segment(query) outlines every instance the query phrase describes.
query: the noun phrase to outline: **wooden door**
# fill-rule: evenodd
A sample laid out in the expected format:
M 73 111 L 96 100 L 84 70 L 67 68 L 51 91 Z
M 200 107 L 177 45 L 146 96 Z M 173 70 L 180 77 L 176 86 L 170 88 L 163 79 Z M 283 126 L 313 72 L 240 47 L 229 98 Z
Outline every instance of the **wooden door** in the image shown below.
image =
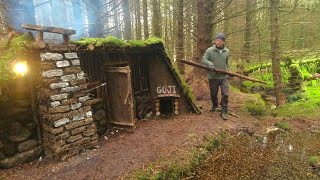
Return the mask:
M 105 74 L 107 86 L 107 91 L 108 111 L 110 120 L 109 122 L 113 124 L 120 125 L 130 126 L 134 126 L 134 108 L 133 95 L 131 83 L 131 71 L 128 65 L 124 67 L 109 67 L 105 69 Z

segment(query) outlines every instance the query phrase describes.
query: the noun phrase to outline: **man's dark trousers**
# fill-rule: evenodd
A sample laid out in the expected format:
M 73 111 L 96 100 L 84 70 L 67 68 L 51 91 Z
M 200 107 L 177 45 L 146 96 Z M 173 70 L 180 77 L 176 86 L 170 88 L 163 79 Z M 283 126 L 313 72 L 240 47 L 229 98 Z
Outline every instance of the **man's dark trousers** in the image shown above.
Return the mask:
M 218 99 L 217 94 L 218 96 L 219 86 L 221 90 L 221 103 L 222 113 L 223 113 L 227 114 L 228 108 L 228 100 L 229 84 L 227 78 L 223 78 L 225 79 L 209 79 L 209 86 L 212 103 L 212 108 L 214 109 L 218 107 Z

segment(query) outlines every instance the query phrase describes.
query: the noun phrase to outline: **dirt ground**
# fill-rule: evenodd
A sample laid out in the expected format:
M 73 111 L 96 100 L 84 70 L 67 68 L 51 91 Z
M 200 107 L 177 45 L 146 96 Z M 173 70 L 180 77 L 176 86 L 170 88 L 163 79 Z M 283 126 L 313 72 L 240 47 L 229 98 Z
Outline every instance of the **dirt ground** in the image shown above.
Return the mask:
M 207 85 L 202 81 L 195 84 L 196 87 L 195 92 L 200 106 L 204 111 L 201 115 L 189 114 L 169 117 L 155 118 L 147 120 L 138 121 L 135 128 L 129 129 L 114 129 L 99 138 L 99 148 L 88 151 L 62 162 L 55 161 L 44 158 L 40 161 L 36 161 L 18 166 L 12 169 L 0 170 L 0 179 L 78 179 L 123 179 L 129 176 L 133 171 L 146 168 L 151 164 L 158 166 L 162 166 L 167 163 L 183 160 L 186 156 L 191 153 L 192 149 L 202 144 L 205 136 L 215 134 L 222 130 L 235 130 L 245 128 L 256 133 L 263 133 L 265 127 L 271 126 L 277 119 L 266 121 L 262 121 L 258 119 L 240 114 L 241 103 L 247 96 L 236 95 L 231 90 L 230 101 L 230 109 L 233 115 L 229 115 L 229 120 L 223 121 L 220 117 L 219 112 L 209 112 L 210 103 L 208 95 Z M 298 119 L 296 127 L 313 126 L 309 124 L 301 123 Z

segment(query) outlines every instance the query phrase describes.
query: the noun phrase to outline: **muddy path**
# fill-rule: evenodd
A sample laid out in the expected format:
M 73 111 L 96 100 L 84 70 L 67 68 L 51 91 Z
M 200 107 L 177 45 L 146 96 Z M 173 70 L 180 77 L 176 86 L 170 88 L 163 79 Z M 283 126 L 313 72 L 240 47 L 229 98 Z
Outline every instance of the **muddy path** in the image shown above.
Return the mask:
M 272 126 L 277 121 L 282 120 L 272 117 L 264 119 L 243 115 L 241 109 L 244 101 L 247 97 L 238 93 L 231 92 L 229 101 L 231 113 L 236 116 L 229 115 L 228 121 L 223 121 L 220 117 L 219 112 L 209 112 L 210 102 L 208 95 L 208 90 L 205 83 L 194 84 L 198 90 L 196 93 L 200 99 L 197 103 L 202 109 L 203 113 L 199 115 L 191 114 L 187 114 L 169 117 L 154 117 L 148 120 L 136 121 L 136 128 L 126 129 L 115 129 L 99 137 L 99 148 L 87 151 L 64 161 L 54 161 L 43 157 L 42 161 L 36 161 L 18 166 L 14 168 L 4 170 L 0 170 L 0 179 L 42 179 L 113 179 L 124 179 L 134 171 L 148 167 L 151 164 L 155 164 L 160 167 L 173 162 L 183 160 L 192 153 L 192 149 L 202 144 L 205 140 L 205 136 L 213 135 L 218 133 L 223 130 L 234 131 L 245 128 L 256 134 L 262 134 L 266 127 Z M 302 129 L 307 129 L 313 126 L 319 126 L 316 121 L 302 120 L 299 119 L 292 122 L 295 127 Z
M 160 159 L 183 158 L 193 147 L 202 143 L 203 137 L 220 131 L 226 129 L 232 129 L 244 126 L 250 126 L 250 124 L 238 118 L 230 117 L 228 121 L 223 121 L 220 117 L 218 112 L 213 113 L 207 111 L 200 115 L 190 114 L 175 116 L 168 118 L 160 118 L 141 121 L 137 121 L 136 128 L 128 129 L 120 129 L 114 130 L 114 134 L 109 133 L 99 138 L 99 148 L 92 150 L 86 152 L 62 162 L 55 161 L 44 158 L 41 162 L 37 161 L 26 164 L 7 170 L 0 170 L 0 179 L 94 179 L 120 179 L 135 170 L 144 168 L 149 164 Z

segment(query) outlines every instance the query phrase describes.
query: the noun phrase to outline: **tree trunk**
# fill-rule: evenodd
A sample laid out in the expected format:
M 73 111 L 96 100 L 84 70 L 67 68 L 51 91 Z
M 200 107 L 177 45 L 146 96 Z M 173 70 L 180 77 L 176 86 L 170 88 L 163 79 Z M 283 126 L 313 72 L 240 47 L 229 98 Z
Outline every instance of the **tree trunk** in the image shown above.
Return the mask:
M 141 24 L 141 17 L 140 4 L 140 0 L 136 0 L 136 39 L 140 40 L 142 39 Z
M 184 47 L 185 51 L 185 55 L 186 59 L 192 59 L 193 57 L 193 28 L 194 18 L 192 18 L 193 12 L 193 2 L 188 1 L 186 4 L 185 9 L 186 9 L 185 12 L 184 21 L 186 25 L 185 26 L 186 28 L 184 37 L 185 39 Z
M 161 29 L 161 22 L 160 5 L 160 1 L 158 0 L 152 0 L 152 6 L 153 10 L 152 11 L 153 15 L 152 20 L 152 32 L 155 37 L 161 37 L 162 32 Z
M 271 46 L 272 66 L 272 70 L 274 82 L 274 91 L 276 99 L 276 104 L 277 106 L 281 105 L 285 103 L 285 97 L 283 91 L 283 84 L 282 79 L 280 66 L 279 47 L 279 10 L 278 8 L 279 0 L 270 0 L 270 9 L 271 29 Z
M 130 40 L 131 38 L 131 19 L 130 14 L 129 1 L 127 0 L 123 0 L 122 7 L 123 7 L 124 17 L 124 39 L 126 40 Z
M 6 34 L 8 30 L 7 27 L 7 20 L 6 16 L 7 12 L 6 9 L 7 9 L 6 7 L 7 3 L 6 5 L 6 0 L 0 0 L 0 37 Z
M 148 17 L 148 7 L 147 0 L 143 0 L 143 18 L 144 34 L 144 39 L 148 39 L 149 37 L 149 32 Z
M 114 33 L 117 38 L 122 38 L 121 34 L 121 30 L 119 20 L 119 16 L 117 14 L 119 10 L 118 6 L 117 1 L 113 0 L 112 3 L 112 10 L 113 8 L 112 13 L 113 17 L 112 17 L 114 21 L 114 31 L 115 31 Z
M 212 37 L 211 33 L 212 29 L 212 25 L 211 21 L 212 17 L 212 9 L 211 9 L 207 7 L 211 7 L 212 0 L 199 0 L 197 4 L 198 11 L 197 36 L 197 56 L 195 57 L 195 61 L 199 63 L 201 63 L 201 59 L 204 54 L 206 50 L 206 49 L 210 47 L 212 43 Z M 201 74 L 199 69 L 194 69 L 195 74 Z
M 183 11 L 184 7 L 184 0 L 178 0 L 177 3 L 177 19 L 178 23 L 177 32 L 177 36 L 176 53 L 176 58 L 179 59 L 184 59 L 184 36 L 183 19 L 184 15 Z M 185 72 L 185 65 L 182 63 L 180 63 L 179 60 L 177 64 L 181 74 L 184 74 Z
M 251 48 L 251 37 L 253 36 L 252 31 L 253 33 L 254 23 L 254 16 L 255 2 L 254 0 L 246 0 L 246 7 L 245 24 L 245 28 L 244 41 L 242 58 L 245 62 L 249 63 L 250 62 Z

